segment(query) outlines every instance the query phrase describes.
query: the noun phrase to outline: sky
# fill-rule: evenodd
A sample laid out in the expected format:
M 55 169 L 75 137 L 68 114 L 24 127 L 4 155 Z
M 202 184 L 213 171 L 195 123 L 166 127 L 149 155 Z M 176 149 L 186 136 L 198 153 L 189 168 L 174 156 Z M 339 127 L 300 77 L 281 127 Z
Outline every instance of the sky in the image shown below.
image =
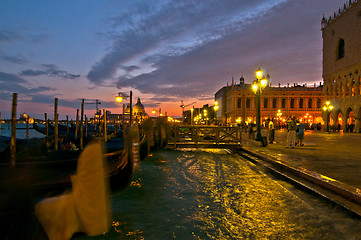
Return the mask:
M 327 18 L 349 1 L 343 0 L 207 0 L 202 1 L 186 0 L 143 0 L 107 0 L 39 0 L 35 1 L 17 0 L 2 0 L 0 4 L 0 109 L 2 119 L 11 117 L 12 93 L 18 93 L 17 116 L 24 111 L 32 117 L 43 118 L 44 113 L 53 114 L 54 98 L 58 98 L 59 119 L 64 119 L 66 114 L 73 119 L 81 105 L 81 99 L 85 99 L 85 112 L 89 117 L 95 114 L 95 98 L 101 102 L 100 109 L 107 109 L 114 113 L 122 113 L 121 104 L 115 102 L 115 97 L 120 92 L 128 96 L 132 90 L 134 104 L 139 96 L 149 116 L 154 108 L 172 116 L 181 116 L 181 100 L 186 105 L 195 102 L 186 108 L 201 107 L 205 104 L 214 105 L 214 93 L 231 82 L 233 77 L 237 84 L 242 75 L 249 84 L 256 78 L 254 73 L 259 67 L 271 76 L 271 83 L 276 86 L 296 83 L 313 85 L 322 81 L 322 47 L 321 20 L 323 15 Z

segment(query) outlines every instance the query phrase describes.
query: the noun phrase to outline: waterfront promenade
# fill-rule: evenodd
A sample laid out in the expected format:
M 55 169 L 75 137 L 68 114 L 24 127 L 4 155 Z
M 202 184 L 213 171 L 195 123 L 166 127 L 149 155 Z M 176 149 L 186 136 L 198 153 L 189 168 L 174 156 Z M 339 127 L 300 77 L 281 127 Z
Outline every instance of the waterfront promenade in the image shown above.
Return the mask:
M 264 147 L 260 147 L 260 143 L 250 140 L 247 133 L 243 133 L 243 145 L 246 149 L 272 157 L 285 163 L 288 165 L 313 171 L 355 187 L 361 188 L 361 135 L 354 133 L 328 133 L 321 131 L 315 131 L 313 130 L 305 131 L 304 146 L 296 146 L 296 148 L 286 148 L 287 130 L 277 130 L 275 134 L 275 139 L 276 143 Z M 268 136 L 268 131 L 262 131 L 262 136 Z

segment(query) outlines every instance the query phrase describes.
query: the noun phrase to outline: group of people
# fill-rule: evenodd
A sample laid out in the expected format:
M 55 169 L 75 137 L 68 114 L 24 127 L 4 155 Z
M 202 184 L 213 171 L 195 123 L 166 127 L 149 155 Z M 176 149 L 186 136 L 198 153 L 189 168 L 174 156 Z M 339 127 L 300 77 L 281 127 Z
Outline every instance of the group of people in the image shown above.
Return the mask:
M 298 121 L 297 121 L 295 116 L 292 116 L 288 119 L 287 124 L 288 128 L 287 139 L 286 147 L 287 149 L 290 145 L 293 149 L 296 145 L 302 146 L 305 144 L 303 144 L 304 134 L 304 124 Z
M 288 129 L 286 147 L 292 146 L 290 147 L 294 148 L 297 145 L 302 146 L 304 145 L 303 141 L 304 137 L 304 124 L 301 122 L 297 121 L 295 116 L 292 116 L 288 119 L 287 124 L 287 131 Z M 275 135 L 274 119 L 272 118 L 273 119 L 268 118 L 267 121 L 268 128 L 269 132 L 269 142 L 270 144 L 274 143 Z
M 303 123 L 298 121 L 295 116 L 292 116 L 288 118 L 287 125 L 287 140 L 286 147 L 290 147 L 290 145 L 293 149 L 296 145 L 302 146 L 304 145 L 303 141 L 304 137 L 304 125 Z M 274 119 L 272 118 L 273 119 L 268 118 L 266 122 L 266 127 L 268 127 L 269 135 L 269 143 L 271 144 L 275 143 L 275 132 Z M 255 132 L 257 131 L 256 126 L 253 122 L 249 126 L 249 139 L 255 139 Z

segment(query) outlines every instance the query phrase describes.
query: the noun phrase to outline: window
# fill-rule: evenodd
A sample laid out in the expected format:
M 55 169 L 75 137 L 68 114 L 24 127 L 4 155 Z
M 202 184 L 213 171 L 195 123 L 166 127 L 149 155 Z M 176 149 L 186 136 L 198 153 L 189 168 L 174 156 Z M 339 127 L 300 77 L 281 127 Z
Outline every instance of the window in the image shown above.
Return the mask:
M 273 108 L 277 108 L 277 98 L 273 98 L 272 105 Z
M 300 98 L 299 101 L 299 108 L 303 108 L 303 98 Z
M 237 108 L 241 108 L 242 106 L 242 100 L 243 99 L 239 98 L 237 100 Z
M 291 98 L 290 101 L 290 108 L 294 108 L 294 102 L 295 102 L 294 98 Z
M 268 108 L 268 98 L 264 98 L 264 108 Z
M 281 108 L 286 108 L 286 99 L 284 98 L 282 98 L 281 104 Z
M 319 97 L 317 100 L 317 108 L 321 108 L 321 99 Z
M 250 108 L 250 98 L 247 98 L 246 101 L 246 108 Z
M 345 53 L 345 43 L 343 39 L 341 38 L 339 42 L 338 48 L 338 52 L 337 59 L 340 59 L 344 57 Z
M 312 98 L 309 98 L 308 101 L 308 108 L 312 108 L 313 101 Z

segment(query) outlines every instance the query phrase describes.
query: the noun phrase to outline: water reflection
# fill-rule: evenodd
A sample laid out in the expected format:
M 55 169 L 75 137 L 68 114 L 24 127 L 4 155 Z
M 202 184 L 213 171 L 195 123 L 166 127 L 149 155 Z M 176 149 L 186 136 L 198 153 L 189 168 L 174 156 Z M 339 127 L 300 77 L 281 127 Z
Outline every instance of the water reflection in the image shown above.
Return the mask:
M 140 165 L 140 171 L 136 173 L 135 180 L 126 191 L 113 197 L 113 226 L 110 232 L 98 238 L 92 238 L 84 237 L 84 239 L 348 239 L 357 238 L 361 223 L 360 219 L 353 217 L 338 207 L 302 190 L 295 187 L 259 170 L 257 166 L 240 158 L 239 156 L 224 150 L 197 150 L 185 149 L 181 151 L 159 151 Z

